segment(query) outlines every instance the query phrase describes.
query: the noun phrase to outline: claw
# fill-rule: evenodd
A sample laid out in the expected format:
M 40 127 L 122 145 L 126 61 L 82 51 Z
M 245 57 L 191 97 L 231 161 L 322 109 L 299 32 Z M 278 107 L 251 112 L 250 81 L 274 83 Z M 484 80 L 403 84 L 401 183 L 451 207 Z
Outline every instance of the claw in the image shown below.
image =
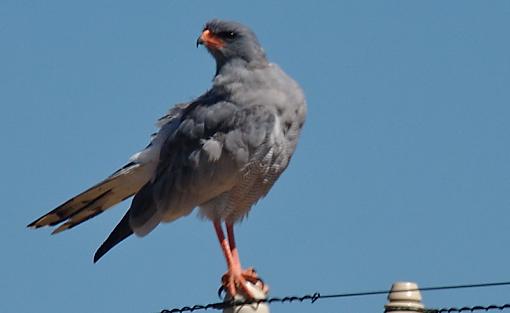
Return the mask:
M 220 291 L 225 290 L 233 297 L 239 292 L 245 295 L 247 299 L 253 299 L 255 298 L 253 294 L 246 285 L 248 281 L 249 282 L 260 287 L 266 294 L 269 290 L 267 286 L 258 276 L 253 268 L 249 268 L 242 272 L 238 273 L 228 272 L 222 276 L 222 288 L 220 288 Z
M 220 299 L 224 298 L 222 296 L 225 291 L 226 293 L 226 290 L 224 286 L 223 287 L 223 283 L 219 288 L 217 292 L 218 298 Z

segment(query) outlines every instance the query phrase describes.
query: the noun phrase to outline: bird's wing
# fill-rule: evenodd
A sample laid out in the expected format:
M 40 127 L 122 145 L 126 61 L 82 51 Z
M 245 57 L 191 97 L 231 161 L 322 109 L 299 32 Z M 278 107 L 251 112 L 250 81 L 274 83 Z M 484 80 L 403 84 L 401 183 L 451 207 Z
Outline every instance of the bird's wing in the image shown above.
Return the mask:
M 222 100 L 209 101 L 202 98 L 188 107 L 177 128 L 165 141 L 161 148 L 160 158 L 154 178 L 143 187 L 143 192 L 136 195 L 131 207 L 130 223 L 135 233 L 142 236 L 148 233 L 161 221 L 168 222 L 190 213 L 197 206 L 231 189 L 237 182 L 242 169 L 249 164 L 265 149 L 269 149 L 267 142 L 275 126 L 275 114 L 271 110 L 271 106 L 257 105 L 242 107 L 231 102 Z
M 163 122 L 160 131 L 153 140 L 154 146 L 160 150 L 157 168 L 153 177 L 136 193 L 129 210 L 95 254 L 94 263 L 111 249 L 134 232 L 140 236 L 146 235 L 162 221 L 171 221 L 188 214 L 198 205 L 211 199 L 230 189 L 237 179 L 241 169 L 249 164 L 257 154 L 264 150 L 264 144 L 274 127 L 274 114 L 265 108 L 258 106 L 248 109 L 241 109 L 234 104 L 226 101 L 216 101 L 212 104 L 202 99 L 184 107 L 178 119 L 166 120 L 174 123 L 171 127 Z M 161 122 L 168 118 L 163 117 Z

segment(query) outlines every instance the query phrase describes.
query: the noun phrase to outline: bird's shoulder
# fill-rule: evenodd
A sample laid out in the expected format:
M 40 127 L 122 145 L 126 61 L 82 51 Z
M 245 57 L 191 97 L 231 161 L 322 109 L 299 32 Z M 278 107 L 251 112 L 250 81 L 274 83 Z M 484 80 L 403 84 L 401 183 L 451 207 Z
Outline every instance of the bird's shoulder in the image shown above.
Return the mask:
M 254 102 L 248 103 L 247 99 L 236 99 L 233 94 L 222 88 L 213 88 L 190 103 L 177 105 L 166 115 L 159 120 L 166 122 L 160 126 L 163 132 L 166 128 L 170 128 L 172 132 L 167 134 L 167 144 L 175 145 L 180 142 L 189 146 L 190 142 L 199 142 L 207 139 L 214 138 L 221 140 L 230 133 L 239 131 L 248 136 L 254 129 L 269 128 L 273 125 L 276 112 L 274 106 L 269 106 Z

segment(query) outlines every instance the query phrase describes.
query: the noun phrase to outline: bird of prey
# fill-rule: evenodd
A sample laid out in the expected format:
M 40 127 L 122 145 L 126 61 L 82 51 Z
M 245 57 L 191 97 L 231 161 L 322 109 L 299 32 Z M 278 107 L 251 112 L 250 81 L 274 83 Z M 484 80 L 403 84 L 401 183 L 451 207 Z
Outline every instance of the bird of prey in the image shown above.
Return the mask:
M 223 286 L 232 296 L 240 291 L 250 295 L 244 283 L 259 281 L 253 269 L 242 270 L 234 235 L 234 224 L 244 218 L 254 204 L 268 192 L 277 179 L 287 167 L 294 151 L 306 116 L 306 103 L 304 95 L 299 85 L 275 64 L 269 62 L 254 33 L 247 27 L 239 23 L 215 19 L 207 22 L 196 43 L 205 46 L 216 62 L 216 69 L 211 88 L 193 101 L 176 105 L 164 116 L 157 121 L 158 131 L 153 135 L 147 147 L 130 158 L 127 164 L 102 181 L 67 201 L 28 225 L 28 227 L 58 226 L 52 233 L 57 233 L 74 227 L 94 217 L 127 198 L 134 196 L 130 208 L 94 255 L 94 263 L 117 244 L 134 233 L 139 236 L 145 236 L 161 223 L 167 223 L 190 214 L 195 208 L 199 208 L 199 214 L 211 220 L 227 262 L 228 271 L 223 277 Z M 222 232 L 224 222 L 227 236 Z

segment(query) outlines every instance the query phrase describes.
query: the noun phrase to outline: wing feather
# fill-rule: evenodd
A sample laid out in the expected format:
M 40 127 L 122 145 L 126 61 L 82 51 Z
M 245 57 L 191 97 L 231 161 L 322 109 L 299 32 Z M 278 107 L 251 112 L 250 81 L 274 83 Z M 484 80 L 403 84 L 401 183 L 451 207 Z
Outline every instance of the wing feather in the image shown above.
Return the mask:
M 275 124 L 275 115 L 268 106 L 257 105 L 246 108 L 240 107 L 233 103 L 226 101 L 219 101 L 211 104 L 203 103 L 191 106 L 172 136 L 162 145 L 159 163 L 156 171 L 155 178 L 150 187 L 156 206 L 161 213 L 162 221 L 168 222 L 189 214 L 196 207 L 216 197 L 233 188 L 241 178 L 243 168 L 247 167 L 260 153 L 262 149 L 269 149 L 261 143 L 268 140 Z

